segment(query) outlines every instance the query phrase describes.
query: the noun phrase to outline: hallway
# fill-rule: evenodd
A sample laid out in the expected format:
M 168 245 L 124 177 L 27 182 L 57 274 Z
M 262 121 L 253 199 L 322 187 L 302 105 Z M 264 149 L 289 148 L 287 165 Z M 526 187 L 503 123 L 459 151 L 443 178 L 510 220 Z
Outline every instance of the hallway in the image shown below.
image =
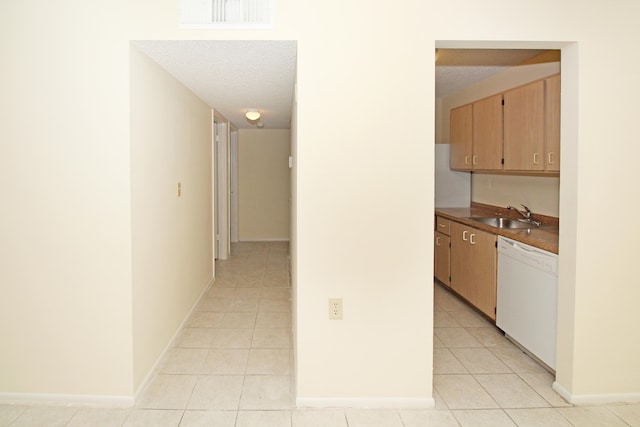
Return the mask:
M 292 358 L 290 285 L 288 275 L 288 244 L 282 242 L 258 243 L 233 244 L 231 259 L 217 263 L 217 279 L 201 300 L 192 316 L 159 366 L 157 374 L 132 409 L 91 408 L 87 407 L 0 405 L 0 426 L 76 426 L 231 427 L 411 427 L 438 426 L 640 426 L 640 404 L 578 407 L 567 404 L 551 387 L 552 376 L 503 337 L 496 328 L 439 285 L 435 284 L 434 331 L 434 394 L 437 408 L 429 410 L 294 409 L 292 388 L 293 369 Z

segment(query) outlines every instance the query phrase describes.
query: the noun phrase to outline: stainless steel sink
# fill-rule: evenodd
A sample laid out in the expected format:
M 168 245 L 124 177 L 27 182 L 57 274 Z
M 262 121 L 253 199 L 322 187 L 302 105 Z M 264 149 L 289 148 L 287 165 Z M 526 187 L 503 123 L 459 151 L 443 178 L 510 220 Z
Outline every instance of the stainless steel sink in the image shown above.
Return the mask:
M 506 229 L 528 229 L 535 228 L 539 227 L 539 224 L 531 221 L 499 217 L 468 217 L 468 219 L 493 227 L 497 228 Z

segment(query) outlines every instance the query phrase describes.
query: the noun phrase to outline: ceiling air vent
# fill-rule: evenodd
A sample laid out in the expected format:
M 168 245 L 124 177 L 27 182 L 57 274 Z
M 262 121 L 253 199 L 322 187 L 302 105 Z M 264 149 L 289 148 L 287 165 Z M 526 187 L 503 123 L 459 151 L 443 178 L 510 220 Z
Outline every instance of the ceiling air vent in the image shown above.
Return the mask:
M 180 28 L 196 28 L 200 29 L 213 28 L 236 29 L 272 28 L 272 0 L 180 0 Z

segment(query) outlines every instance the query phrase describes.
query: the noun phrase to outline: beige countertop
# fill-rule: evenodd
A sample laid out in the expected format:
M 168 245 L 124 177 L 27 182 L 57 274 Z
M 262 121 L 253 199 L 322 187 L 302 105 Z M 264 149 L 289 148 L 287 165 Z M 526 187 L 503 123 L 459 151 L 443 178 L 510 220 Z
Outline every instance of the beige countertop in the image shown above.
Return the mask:
M 550 252 L 558 254 L 558 226 L 560 221 L 556 218 L 533 214 L 533 219 L 542 223 L 542 226 L 529 229 L 500 229 L 468 219 L 470 217 L 490 217 L 501 216 L 509 218 L 518 218 L 517 213 L 508 210 L 503 208 L 474 203 L 468 208 L 435 208 L 436 215 L 486 231 L 494 234 L 503 236 Z

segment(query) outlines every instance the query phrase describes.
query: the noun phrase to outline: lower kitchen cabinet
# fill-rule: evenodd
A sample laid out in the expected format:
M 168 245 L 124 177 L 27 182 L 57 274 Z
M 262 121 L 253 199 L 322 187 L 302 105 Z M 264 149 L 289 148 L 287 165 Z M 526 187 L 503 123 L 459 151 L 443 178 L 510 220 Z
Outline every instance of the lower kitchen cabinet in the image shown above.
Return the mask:
M 495 320 L 496 314 L 496 287 L 497 263 L 496 236 L 463 224 L 451 221 L 450 228 L 451 249 L 450 254 L 450 285 L 452 289 L 490 318 Z
M 434 238 L 434 277 L 444 284 L 450 287 L 450 237 L 443 233 L 436 230 Z

